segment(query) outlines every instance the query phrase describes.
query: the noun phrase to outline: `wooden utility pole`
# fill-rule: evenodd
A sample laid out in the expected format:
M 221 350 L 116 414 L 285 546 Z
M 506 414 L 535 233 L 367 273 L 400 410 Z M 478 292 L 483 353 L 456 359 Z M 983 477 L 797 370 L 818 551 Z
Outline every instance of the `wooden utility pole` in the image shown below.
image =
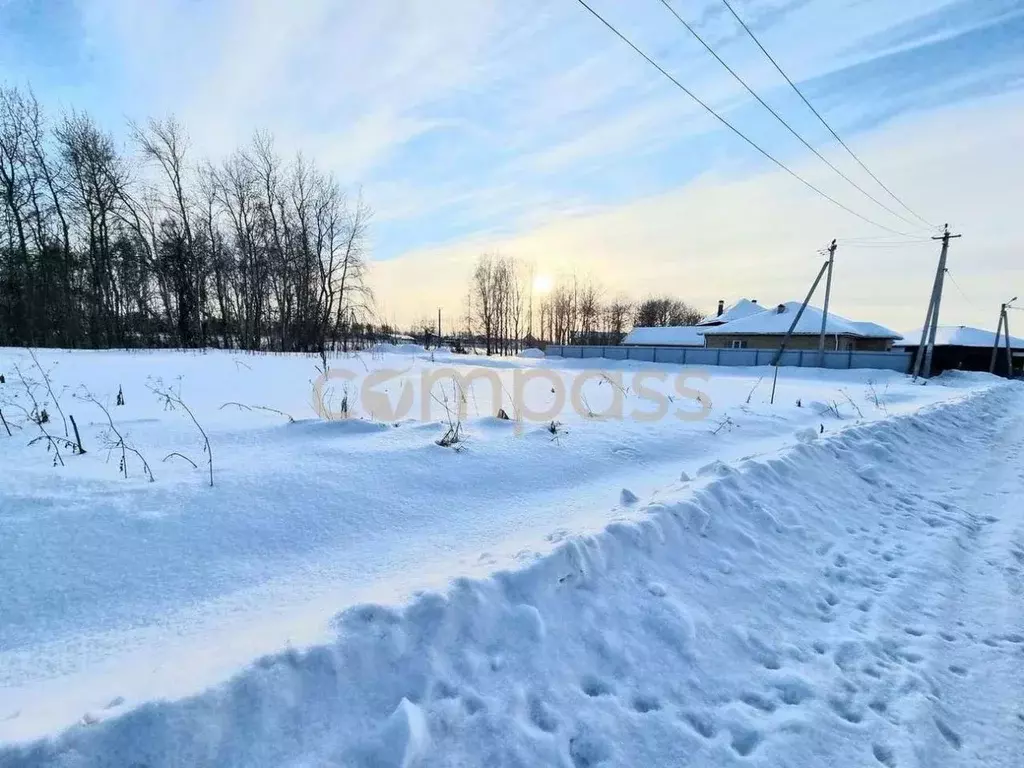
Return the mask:
M 437 329 L 438 340 L 438 344 L 440 344 L 442 327 L 441 324 L 441 309 L 439 306 L 438 310 Z
M 818 367 L 824 368 L 825 354 L 825 340 L 833 271 L 834 261 L 834 257 L 837 247 L 836 239 L 833 239 L 828 249 L 829 258 L 827 264 L 827 274 L 821 328 L 819 340 L 819 352 Z
M 1000 316 L 994 341 L 990 363 L 990 373 L 995 373 L 995 368 L 1000 338 L 1001 334 L 1005 332 L 1005 345 L 1007 369 L 1007 378 L 1011 378 L 1013 373 L 1012 362 L 1012 356 L 1009 331 L 1008 326 L 1008 310 L 1013 302 L 1018 299 L 1015 297 L 1007 302 L 1002 304 L 1000 310 Z
M 961 238 L 960 234 L 951 235 L 946 223 L 943 235 L 932 239 L 942 241 L 942 245 L 925 323 L 922 332 L 915 363 L 914 374 L 915 379 L 919 376 L 930 377 L 931 371 L 934 344 L 937 331 L 943 285 L 950 239 Z

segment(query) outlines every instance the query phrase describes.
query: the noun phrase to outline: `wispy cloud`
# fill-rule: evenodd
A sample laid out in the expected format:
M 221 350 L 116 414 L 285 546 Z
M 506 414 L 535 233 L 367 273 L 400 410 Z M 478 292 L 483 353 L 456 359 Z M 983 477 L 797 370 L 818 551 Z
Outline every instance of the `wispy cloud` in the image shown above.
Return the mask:
M 398 320 L 410 319 L 438 302 L 449 308 L 464 306 L 462 290 L 478 253 L 499 250 L 535 264 L 538 271 L 595 276 L 610 294 L 623 292 L 636 296 L 668 290 L 710 309 L 719 298 L 753 297 L 766 301 L 797 299 L 805 291 L 818 263 L 817 249 L 833 238 L 858 238 L 877 234 L 798 186 L 779 171 L 740 180 L 705 175 L 683 189 L 548 222 L 507 236 L 470 237 L 444 246 L 410 251 L 399 258 L 375 265 L 373 281 Z M 1024 160 L 1015 149 L 1024 96 L 1008 95 L 895 123 L 861 140 L 861 154 L 870 165 L 887 168 L 887 178 L 915 205 L 947 215 L 964 238 L 956 243 L 949 267 L 968 300 L 951 287 L 944 302 L 943 317 L 959 323 L 992 324 L 989 315 L 1009 286 L 1024 284 L 1024 263 L 1018 257 L 1021 241 L 1015 220 L 1016 200 L 1011 193 L 1024 169 Z M 841 244 L 834 297 L 837 311 L 902 327 L 919 325 L 938 250 L 930 240 L 892 248 L 887 244 L 903 238 L 884 238 L 866 247 Z M 819 181 L 820 172 L 812 166 L 797 166 L 810 180 Z
M 303 0 L 149 0 L 30 0 L 0 6 L 0 34 L 12 42 L 0 59 L 13 78 L 34 78 L 45 102 L 88 108 L 106 122 L 174 112 L 188 124 L 196 154 L 217 156 L 248 140 L 255 128 L 269 129 L 284 154 L 301 149 L 332 168 L 344 184 L 361 187 L 378 212 L 373 229 L 378 257 L 407 264 L 461 249 L 473 251 L 534 234 L 602 222 L 601 244 L 563 235 L 537 239 L 567 263 L 604 269 L 621 280 L 614 260 L 594 257 L 610 244 L 624 242 L 675 265 L 684 251 L 731 263 L 732 280 L 748 255 L 738 246 L 689 231 L 685 250 L 671 226 L 638 233 L 612 212 L 646 210 L 662 199 L 674 224 L 692 215 L 730 230 L 722 215 L 745 209 L 759 239 L 785 252 L 803 221 L 797 201 L 833 230 L 839 223 L 777 181 L 770 192 L 783 206 L 744 196 L 745 178 L 764 179 L 770 165 L 714 122 L 574 2 L 486 0 Z M 935 135 L 951 137 L 925 115 L 974 114 L 973 103 L 987 96 L 1013 92 L 1024 84 L 1024 0 L 733 0 L 734 6 L 834 123 L 860 148 L 868 130 L 880 137 L 888 126 L 913 118 L 921 135 L 905 139 L 916 145 Z M 596 8 L 710 104 L 785 162 L 793 163 L 846 204 L 886 216 L 822 167 L 806 164 L 807 152 L 757 105 L 657 1 L 592 0 Z M 857 179 L 863 178 L 737 25 L 720 0 L 673 0 L 672 5 L 778 110 Z M 905 183 L 930 211 L 952 207 L 911 174 Z M 886 180 L 900 173 L 902 153 L 887 144 L 878 161 Z M 56 56 L 44 42 L 63 41 Z

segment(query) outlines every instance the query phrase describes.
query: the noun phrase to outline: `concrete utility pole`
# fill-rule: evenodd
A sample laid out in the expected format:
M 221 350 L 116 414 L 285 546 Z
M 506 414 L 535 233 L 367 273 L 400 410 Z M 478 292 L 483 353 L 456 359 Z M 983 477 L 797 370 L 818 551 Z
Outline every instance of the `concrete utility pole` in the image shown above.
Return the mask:
M 837 247 L 837 241 L 833 239 L 828 249 L 829 258 L 827 264 L 827 274 L 821 328 L 819 340 L 819 354 L 818 367 L 823 368 L 825 359 L 825 339 L 830 297 L 834 262 L 834 257 Z
M 770 404 L 774 404 L 774 400 L 778 374 L 779 363 L 784 352 L 787 344 L 795 329 L 804 311 L 828 267 L 830 263 L 826 262 L 822 266 L 801 306 L 793 320 L 786 334 L 781 341 L 779 350 L 775 355 L 773 359 L 772 364 L 775 368 L 771 395 L 770 400 Z
M 990 364 L 990 373 L 995 373 L 995 368 L 1001 333 L 1005 332 L 1006 339 L 1005 344 L 1007 367 L 1007 378 L 1012 377 L 1012 355 L 1010 343 L 1010 336 L 1008 326 L 1008 310 L 1013 302 L 1017 300 L 1017 296 L 1007 302 L 1002 304 L 1000 310 L 1000 316 L 994 341 Z
M 1005 347 L 1007 367 L 1007 378 L 1010 379 L 1013 377 L 1013 372 L 1012 355 L 1008 319 L 1008 312 L 1004 311 L 1004 321 Z M 1009 302 L 1006 306 L 1006 310 L 1010 309 Z
M 950 234 L 948 224 L 945 224 L 943 236 L 931 238 L 943 241 L 933 286 L 932 292 L 917 354 L 914 372 L 915 379 L 919 376 L 930 377 L 935 337 L 936 337 L 946 264 L 950 239 L 961 238 L 960 234 Z
M 438 338 L 438 342 L 440 345 L 442 327 L 441 324 L 441 309 L 439 306 L 438 310 L 437 331 Z

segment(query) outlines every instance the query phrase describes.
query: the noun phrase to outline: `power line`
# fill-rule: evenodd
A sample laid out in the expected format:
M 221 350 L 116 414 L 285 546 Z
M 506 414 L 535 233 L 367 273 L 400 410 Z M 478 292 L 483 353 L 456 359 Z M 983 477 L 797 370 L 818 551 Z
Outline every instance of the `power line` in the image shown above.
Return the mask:
M 769 112 L 799 141 L 826 165 L 870 200 L 892 215 L 912 226 L 917 226 L 916 222 L 912 221 L 879 200 L 868 192 L 838 168 L 813 146 L 799 133 L 772 107 L 757 93 L 749 86 L 745 80 L 730 67 L 712 47 L 700 35 L 691 25 L 680 16 L 667 0 L 659 0 L 668 10 L 690 33 L 729 73 L 754 98 Z
M 963 299 L 975 309 L 980 310 L 980 306 L 969 297 L 967 295 L 962 289 L 953 277 L 948 268 L 945 269 L 946 275 L 950 280 Z
M 912 240 L 897 242 L 850 243 L 846 241 L 840 240 L 844 248 L 861 249 L 893 249 L 930 244 L 931 240 Z
M 581 5 L 634 51 L 716 119 L 767 159 L 808 188 L 841 209 L 872 225 L 896 235 L 906 236 L 906 234 L 879 223 L 853 210 L 835 199 L 805 179 L 780 161 L 753 141 L 703 101 L 639 48 L 615 27 L 598 13 L 584 0 L 577 0 Z
M 766 49 L 748 26 L 736 12 L 728 0 L 722 0 L 724 4 L 754 42 L 811 111 L 839 143 L 862 168 L 870 175 L 873 180 L 907 211 L 919 220 L 932 227 L 933 225 L 913 210 L 879 179 L 845 142 L 810 102 L 799 88 Z
M 925 236 L 925 232 L 931 233 L 936 230 L 942 231 L 940 227 L 932 228 L 926 228 L 918 227 L 906 235 L 914 242 L 927 242 L 931 241 L 931 235 Z M 891 236 L 887 235 L 875 235 L 871 236 L 859 236 L 847 238 L 842 238 L 842 243 L 850 243 L 882 241 L 891 241 Z

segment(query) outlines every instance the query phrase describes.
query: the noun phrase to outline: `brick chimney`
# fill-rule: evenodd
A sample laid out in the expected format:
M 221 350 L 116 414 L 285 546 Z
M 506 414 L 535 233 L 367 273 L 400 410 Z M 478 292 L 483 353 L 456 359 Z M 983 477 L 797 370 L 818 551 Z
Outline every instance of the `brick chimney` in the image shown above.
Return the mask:
M 721 316 L 724 312 L 724 300 L 718 300 L 717 316 Z

